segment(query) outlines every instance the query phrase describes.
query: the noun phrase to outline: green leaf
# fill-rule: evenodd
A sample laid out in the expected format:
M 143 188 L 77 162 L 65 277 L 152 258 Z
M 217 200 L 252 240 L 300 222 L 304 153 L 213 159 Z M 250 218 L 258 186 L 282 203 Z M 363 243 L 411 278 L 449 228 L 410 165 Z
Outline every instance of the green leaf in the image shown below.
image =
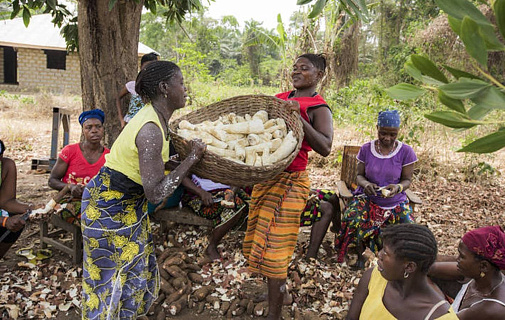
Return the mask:
M 422 81 L 422 74 L 414 65 L 410 59 L 410 56 L 406 62 L 405 61 L 404 67 L 407 73 L 415 79 L 415 80 Z
M 28 27 L 30 21 L 31 15 L 30 10 L 25 4 L 23 7 L 23 20 L 25 27 Z
M 14 19 L 18 14 L 19 13 L 21 8 L 20 9 L 19 2 L 13 2 L 12 5 L 12 11 L 10 19 Z
M 443 85 L 438 88 L 451 98 L 458 99 L 463 99 L 476 97 L 482 91 L 487 88 L 491 86 L 489 83 L 480 80 L 474 79 L 460 78 L 458 82 L 455 82 Z
M 56 6 L 57 4 L 56 0 L 47 0 L 46 3 L 49 8 L 53 10 L 56 10 Z
M 451 67 L 446 65 L 443 65 L 444 68 L 448 71 L 457 79 L 462 78 L 460 77 L 471 79 L 476 79 L 483 80 L 477 76 L 474 75 L 464 71 L 457 69 Z
M 451 16 L 448 16 L 448 19 L 449 25 L 454 32 L 459 36 L 461 32 L 461 25 L 462 21 Z
M 350 7 L 356 16 L 361 20 L 365 22 L 368 22 L 368 16 L 364 14 L 363 13 L 360 8 L 356 5 L 354 0 L 340 0 L 343 2 L 341 3 L 345 3 L 348 7 Z
M 459 150 L 457 151 L 460 152 L 485 153 L 491 153 L 501 149 L 505 147 L 505 131 L 501 130 L 493 133 L 486 136 L 480 138 L 476 140 Z
M 505 46 L 499 41 L 496 35 L 494 27 L 491 25 L 486 24 L 484 25 L 480 24 L 479 27 L 479 33 L 484 40 L 486 45 L 487 50 L 496 51 L 504 50 Z
M 462 22 L 461 28 L 461 32 L 460 37 L 464 44 L 467 52 L 480 64 L 487 67 L 487 60 L 488 56 L 486 48 L 485 43 L 479 32 L 479 27 L 477 23 L 469 17 L 465 17 Z
M 284 42 L 286 39 L 286 35 L 284 27 L 281 16 L 280 12 L 277 17 L 277 31 L 279 35 L 281 42 Z
M 315 4 L 312 7 L 312 11 L 309 13 L 308 18 L 311 19 L 316 18 L 323 10 L 327 2 L 327 0 L 316 0 Z
M 432 78 L 444 83 L 448 83 L 448 81 L 444 74 L 440 71 L 434 63 L 429 59 L 420 55 L 413 54 L 410 58 L 414 66 L 424 74 Z
M 505 38 L 505 0 L 495 0 L 493 6 L 493 10 L 495 14 L 496 19 L 496 23 L 500 32 L 503 38 L 504 36 Z
M 466 114 L 466 110 L 462 101 L 458 99 L 454 99 L 449 97 L 439 90 L 438 93 L 438 97 L 439 101 L 451 109 L 457 112 L 461 113 Z
M 478 8 L 469 1 L 465 0 L 435 0 L 436 5 L 449 15 L 459 20 L 463 20 L 465 16 L 469 17 L 473 20 L 480 24 L 491 24 Z
M 116 0 L 109 0 L 108 7 L 109 11 L 111 11 L 116 3 L 118 1 Z
M 317 0 L 308 16 L 309 19 L 312 19 L 316 17 L 321 13 L 325 6 L 327 0 Z
M 297 0 L 297 5 L 304 5 L 309 3 L 313 0 Z
M 369 12 L 368 11 L 368 7 L 366 1 L 367 0 L 349 0 L 352 1 L 356 1 L 361 11 L 362 12 L 366 15 L 368 16 Z
M 388 95 L 394 99 L 402 100 L 406 100 L 413 99 L 418 97 L 422 94 L 426 92 L 424 89 L 418 87 L 411 84 L 403 83 L 401 83 L 396 85 L 385 90 Z
M 488 108 L 483 107 L 479 105 L 475 105 L 469 109 L 467 113 L 470 118 L 476 120 L 480 120 L 482 119 L 493 110 Z
M 495 87 L 492 86 L 482 91 L 482 92 L 478 95 L 471 100 L 481 106 L 485 108 L 492 109 L 500 109 L 505 110 L 505 94 Z
M 453 111 L 436 111 L 429 114 L 425 114 L 425 117 L 434 122 L 439 123 L 445 126 L 453 128 L 469 128 L 474 126 L 480 123 L 472 123 L 471 119 L 465 116 L 460 113 Z

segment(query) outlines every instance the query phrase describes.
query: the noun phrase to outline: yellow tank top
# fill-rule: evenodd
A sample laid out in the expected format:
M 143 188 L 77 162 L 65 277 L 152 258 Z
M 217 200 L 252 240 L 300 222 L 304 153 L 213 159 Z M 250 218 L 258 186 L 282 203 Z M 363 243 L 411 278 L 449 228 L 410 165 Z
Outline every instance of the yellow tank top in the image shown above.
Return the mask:
M 122 173 L 135 182 L 142 185 L 142 183 L 139 168 L 138 150 L 135 141 L 139 131 L 146 123 L 151 122 L 155 123 L 162 131 L 163 136 L 163 130 L 157 114 L 151 104 L 148 104 L 143 107 L 130 121 L 123 129 L 110 150 L 110 153 L 105 156 L 106 160 L 105 166 L 111 169 L 118 171 Z M 169 143 L 170 139 L 168 138 L 167 140 L 163 139 L 162 154 L 163 163 L 169 161 Z
M 387 310 L 382 301 L 388 281 L 381 275 L 377 268 L 374 267 L 368 287 L 368 295 L 361 309 L 360 320 L 395 320 L 396 318 Z M 458 320 L 458 318 L 451 307 L 448 313 L 436 319 L 438 320 Z

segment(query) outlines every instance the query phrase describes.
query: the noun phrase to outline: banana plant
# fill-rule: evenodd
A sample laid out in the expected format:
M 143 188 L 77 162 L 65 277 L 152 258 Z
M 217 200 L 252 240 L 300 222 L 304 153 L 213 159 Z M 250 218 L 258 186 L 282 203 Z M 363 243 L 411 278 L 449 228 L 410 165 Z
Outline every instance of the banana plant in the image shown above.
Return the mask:
M 486 18 L 484 14 L 471 2 L 467 0 L 435 0 L 436 4 L 448 15 L 448 21 L 451 28 L 460 38 L 472 60 L 472 65 L 476 71 L 472 73 L 467 71 L 456 69 L 444 64 L 440 67 L 425 56 L 415 54 L 410 56 L 405 65 L 406 70 L 420 85 L 401 83 L 387 89 L 388 94 L 394 99 L 403 100 L 416 99 L 431 91 L 437 94 L 439 101 L 445 106 L 446 110 L 432 112 L 424 116 L 430 120 L 448 127 L 463 130 L 480 125 L 495 128 L 495 131 L 477 139 L 457 151 L 461 152 L 484 153 L 492 153 L 505 147 L 505 121 L 495 119 L 500 117 L 491 117 L 490 113 L 494 111 L 503 113 L 505 109 L 505 86 L 488 70 L 488 53 L 492 51 L 505 51 L 505 46 L 494 32 L 496 28 L 505 39 L 505 0 L 479 1 L 488 5 L 492 10 L 496 19 L 496 25 Z
M 352 17 L 356 20 L 360 20 L 364 22 L 368 22 L 368 10 L 366 0 L 339 0 L 340 3 L 345 11 Z M 297 0 L 297 5 L 305 5 L 314 2 L 312 9 L 308 16 L 310 19 L 315 18 L 320 15 L 324 8 L 330 1 L 328 0 Z

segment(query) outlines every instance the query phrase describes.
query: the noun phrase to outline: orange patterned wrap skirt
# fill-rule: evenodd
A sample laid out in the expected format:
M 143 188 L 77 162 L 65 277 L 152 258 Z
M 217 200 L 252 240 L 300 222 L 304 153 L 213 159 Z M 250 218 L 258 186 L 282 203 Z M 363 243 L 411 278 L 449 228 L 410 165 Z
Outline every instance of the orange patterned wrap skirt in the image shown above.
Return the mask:
M 287 279 L 287 270 L 296 246 L 300 222 L 300 214 L 304 210 L 310 189 L 310 181 L 305 170 L 298 172 L 282 172 L 272 179 L 254 186 L 250 206 L 247 229 L 243 245 L 243 252 L 249 264 L 249 270 L 254 273 L 258 273 L 270 278 Z

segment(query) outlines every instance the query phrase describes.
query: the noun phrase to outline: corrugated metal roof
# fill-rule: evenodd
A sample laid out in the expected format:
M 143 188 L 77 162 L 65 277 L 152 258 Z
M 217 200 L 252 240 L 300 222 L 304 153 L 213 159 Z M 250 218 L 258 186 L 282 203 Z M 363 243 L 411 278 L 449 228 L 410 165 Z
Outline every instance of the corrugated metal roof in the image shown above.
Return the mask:
M 66 43 L 58 28 L 51 22 L 52 18 L 50 14 L 33 15 L 27 28 L 25 26 L 22 18 L 18 18 L 5 20 L 0 20 L 0 45 L 5 46 L 40 49 L 61 50 L 66 50 Z M 138 56 L 148 53 L 155 51 L 147 46 L 139 42 L 138 47 Z

